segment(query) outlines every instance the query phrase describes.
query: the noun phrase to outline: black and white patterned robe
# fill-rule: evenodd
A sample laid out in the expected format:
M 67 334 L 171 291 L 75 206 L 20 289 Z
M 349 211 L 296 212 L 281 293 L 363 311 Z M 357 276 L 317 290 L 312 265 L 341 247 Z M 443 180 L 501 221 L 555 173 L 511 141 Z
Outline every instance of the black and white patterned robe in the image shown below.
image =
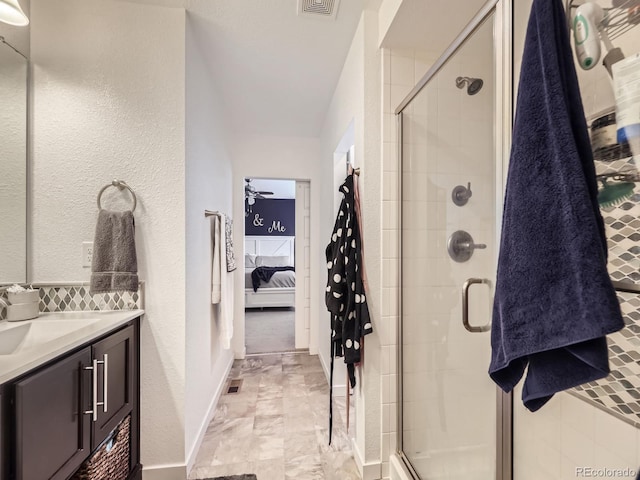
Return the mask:
M 328 280 L 326 292 L 326 306 L 331 313 L 332 343 L 332 356 L 343 356 L 348 370 L 351 387 L 355 387 L 355 365 L 360 362 L 362 337 L 372 332 L 372 326 L 369 314 L 362 277 L 360 228 L 356 211 L 353 173 L 346 178 L 340 190 L 344 195 L 335 224 L 330 242 L 326 249 L 326 256 L 328 272 Z

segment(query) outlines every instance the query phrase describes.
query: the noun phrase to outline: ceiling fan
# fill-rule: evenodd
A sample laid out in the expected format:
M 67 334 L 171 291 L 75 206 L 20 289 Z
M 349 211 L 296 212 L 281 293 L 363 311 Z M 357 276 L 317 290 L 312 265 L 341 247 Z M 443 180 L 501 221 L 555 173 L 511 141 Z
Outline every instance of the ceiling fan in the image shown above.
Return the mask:
M 254 200 L 257 199 L 263 199 L 267 198 L 263 195 L 273 195 L 275 192 L 265 191 L 258 191 L 251 183 L 251 178 L 246 178 L 245 193 L 245 198 Z

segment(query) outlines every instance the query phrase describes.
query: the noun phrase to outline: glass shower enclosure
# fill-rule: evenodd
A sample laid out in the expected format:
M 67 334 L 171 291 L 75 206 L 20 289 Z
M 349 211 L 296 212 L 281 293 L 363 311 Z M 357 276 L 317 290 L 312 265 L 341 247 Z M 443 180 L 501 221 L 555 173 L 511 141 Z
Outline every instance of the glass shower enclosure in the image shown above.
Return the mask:
M 399 431 L 400 455 L 410 473 L 418 479 L 475 480 L 503 479 L 502 450 L 503 436 L 501 427 L 504 397 L 487 374 L 491 351 L 490 342 L 491 314 L 499 235 L 498 206 L 501 202 L 498 140 L 502 117 L 499 113 L 495 38 L 497 2 L 488 2 L 397 110 L 400 135 L 402 221 L 401 232 L 401 262 L 400 395 Z

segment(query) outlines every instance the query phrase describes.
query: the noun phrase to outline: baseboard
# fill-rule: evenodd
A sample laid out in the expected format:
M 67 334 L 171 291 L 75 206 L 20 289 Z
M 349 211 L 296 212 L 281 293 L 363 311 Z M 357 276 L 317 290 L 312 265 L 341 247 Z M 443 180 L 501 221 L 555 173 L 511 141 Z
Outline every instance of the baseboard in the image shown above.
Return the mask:
M 234 357 L 230 352 L 227 357 L 227 361 L 219 369 L 223 371 L 220 377 L 222 380 L 217 387 L 207 411 L 207 413 L 200 427 L 197 438 L 192 447 L 187 457 L 187 473 L 189 473 L 195 464 L 196 458 L 208 426 L 213 418 L 220 398 L 226 385 L 228 376 L 233 365 Z
M 186 480 L 187 476 L 187 472 L 186 465 L 179 465 L 175 464 L 173 465 L 168 465 L 149 467 L 143 467 L 142 474 L 142 480 Z
M 333 393 L 334 397 L 342 397 L 346 396 L 346 382 L 342 383 L 336 384 L 334 376 L 334 380 Z M 323 356 L 322 355 L 318 355 L 321 364 L 327 380 L 328 384 L 330 380 L 330 365 L 331 364 L 327 365 Z
M 390 480 L 413 480 L 411 475 L 404 464 L 404 462 L 399 458 L 397 454 L 392 454 L 390 457 Z
M 379 480 L 381 477 L 382 463 L 379 461 L 374 462 L 364 463 L 363 458 L 356 442 L 355 439 L 352 439 L 352 450 L 355 462 L 362 479 L 363 480 Z

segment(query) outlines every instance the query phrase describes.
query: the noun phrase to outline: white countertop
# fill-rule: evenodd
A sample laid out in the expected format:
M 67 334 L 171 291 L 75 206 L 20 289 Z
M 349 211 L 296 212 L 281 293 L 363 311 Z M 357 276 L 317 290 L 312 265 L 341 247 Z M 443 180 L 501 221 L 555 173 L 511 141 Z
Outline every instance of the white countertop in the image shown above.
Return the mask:
M 143 314 L 145 310 L 136 310 L 104 311 L 83 311 L 43 313 L 36 319 L 16 322 L 0 321 L 0 334 L 4 331 L 32 323 L 51 322 L 51 327 L 57 321 L 61 327 L 66 320 L 72 320 L 78 323 L 78 327 L 58 337 L 11 354 L 0 355 L 0 385 L 25 373 L 68 351 L 73 349 L 107 333 Z M 87 325 L 81 325 L 86 321 Z

